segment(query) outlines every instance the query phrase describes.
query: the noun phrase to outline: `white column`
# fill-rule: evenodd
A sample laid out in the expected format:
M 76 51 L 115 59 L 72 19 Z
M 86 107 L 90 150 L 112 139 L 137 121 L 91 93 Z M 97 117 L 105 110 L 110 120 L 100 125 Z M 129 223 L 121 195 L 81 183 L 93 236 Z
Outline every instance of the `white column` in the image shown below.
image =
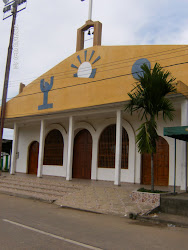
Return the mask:
M 122 115 L 121 110 L 118 110 L 117 112 L 116 129 L 116 145 L 115 162 L 115 178 L 114 185 L 120 185 L 121 173 L 121 164 L 122 148 Z
M 38 166 L 37 177 L 41 178 L 42 176 L 43 160 L 44 155 L 44 151 L 45 135 L 45 124 L 44 120 L 41 120 L 40 136 L 39 149 L 38 164 Z
M 181 144 L 182 144 L 181 151 L 181 160 L 182 158 L 181 167 L 181 190 L 186 190 L 186 177 L 187 179 L 186 172 L 187 172 L 186 169 L 187 168 L 186 157 L 187 152 L 186 151 L 186 142 L 182 141 Z M 188 124 L 188 100 L 184 100 L 181 105 L 181 126 L 187 126 Z
M 141 181 L 141 166 L 142 168 L 141 163 L 141 157 L 142 157 L 140 153 L 136 150 L 134 151 L 136 151 L 135 155 L 134 159 L 135 157 L 135 166 L 136 164 L 135 168 L 134 179 L 134 183 L 139 183 L 140 185 Z M 131 150 L 131 149 L 132 148 L 128 149 Z M 136 148 L 136 143 L 135 146 Z M 132 167 L 132 162 L 131 165 Z
M 11 168 L 10 173 L 11 175 L 15 174 L 16 168 L 16 155 L 17 151 L 18 139 L 18 126 L 15 122 L 14 124 L 14 128 L 13 141 L 12 151 L 11 162 Z
M 68 181 L 72 180 L 72 168 L 73 156 L 73 152 L 74 136 L 74 119 L 71 115 L 71 117 L 69 117 L 69 124 L 68 141 L 68 149 L 67 166 L 67 171 L 66 180 L 68 180 Z
M 93 138 L 92 156 L 92 164 L 91 179 L 93 180 L 97 180 L 97 178 L 98 172 L 97 174 L 98 168 L 98 136 L 96 136 L 96 133 Z
M 184 100 L 181 105 L 181 126 L 187 126 L 188 124 L 188 100 Z

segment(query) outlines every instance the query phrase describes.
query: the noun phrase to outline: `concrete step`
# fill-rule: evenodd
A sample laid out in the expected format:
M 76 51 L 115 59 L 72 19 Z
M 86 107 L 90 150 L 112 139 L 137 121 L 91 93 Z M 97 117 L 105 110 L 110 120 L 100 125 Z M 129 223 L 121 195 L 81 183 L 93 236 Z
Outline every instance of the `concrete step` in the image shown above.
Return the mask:
M 71 185 L 67 182 L 61 182 L 54 178 L 50 180 L 46 179 L 38 178 L 34 176 L 21 176 L 17 175 L 13 176 L 9 175 L 10 176 L 1 176 L 0 179 L 0 191 L 12 194 L 17 194 L 23 195 L 30 196 L 34 198 L 48 200 L 48 196 L 50 200 L 56 200 L 61 198 L 65 195 L 73 193 L 80 190 L 80 188 L 73 185 Z
M 10 179 L 1 179 L 0 181 L 0 185 L 12 185 L 26 187 L 31 187 L 47 190 L 53 190 L 60 191 L 64 192 L 73 191 L 79 190 L 79 188 L 73 187 L 69 187 L 62 184 L 54 184 L 46 182 L 47 183 L 40 183 L 36 181 L 31 181 Z
M 58 197 L 62 197 L 65 193 L 72 193 L 68 191 L 61 191 L 63 190 L 58 191 L 54 189 L 47 189 L 47 190 L 44 188 L 22 185 L 18 184 L 14 184 L 10 183 L 8 184 L 0 183 L 0 190 L 3 189 L 9 189 L 18 190 L 16 191 L 21 190 L 19 191 L 23 190 L 24 191 L 38 193 L 48 195 L 53 195 Z
M 59 197 L 55 196 L 57 195 L 52 195 L 41 193 L 34 192 L 32 191 L 21 190 L 10 188 L 5 187 L 7 188 L 5 188 L 1 187 L 0 190 L 1 193 L 13 196 L 15 196 L 23 198 L 27 198 L 43 201 L 50 203 L 52 203 L 58 199 Z
M 188 193 L 184 193 L 184 194 L 173 195 L 161 196 L 160 209 L 160 211 L 164 213 L 177 215 L 188 216 Z
M 28 176 L 20 177 L 18 175 L 12 176 L 10 175 L 6 177 L 3 176 L 2 178 L 0 175 L 0 182 L 3 181 L 16 182 L 29 183 L 33 183 L 43 185 L 48 185 L 56 187 L 63 187 L 61 186 L 68 188 L 79 188 L 77 187 L 73 187 L 75 186 L 71 183 L 62 181 L 62 182 L 54 180 L 49 180 L 41 178 L 34 177 L 30 178 L 26 177 Z

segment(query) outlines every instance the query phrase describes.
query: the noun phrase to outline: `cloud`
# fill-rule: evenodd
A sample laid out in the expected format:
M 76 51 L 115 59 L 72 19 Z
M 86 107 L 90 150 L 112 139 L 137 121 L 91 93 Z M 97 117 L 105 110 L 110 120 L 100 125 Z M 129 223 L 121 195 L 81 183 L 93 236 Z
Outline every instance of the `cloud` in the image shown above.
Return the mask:
M 17 70 L 13 68 L 14 61 L 12 61 L 10 79 L 10 86 L 8 94 L 9 98 L 17 94 L 19 89 L 20 82 L 27 84 L 72 54 L 76 52 L 76 43 L 77 29 L 83 25 L 88 17 L 88 0 L 82 2 L 79 0 L 72 0 L 66 1 L 58 0 L 54 1 L 44 0 L 33 0 L 28 2 L 26 10 L 20 12 L 17 16 L 17 22 L 19 33 L 18 50 L 19 48 L 18 59 L 19 66 Z M 188 44 L 188 17 L 187 13 L 188 5 L 188 0 L 141 0 L 134 0 L 130 1 L 120 0 L 93 0 L 93 20 L 98 20 L 103 23 L 102 45 L 119 45 L 152 44 Z M 0 32 L 1 36 L 0 43 L 0 97 L 2 94 L 2 89 L 4 78 L 4 74 L 9 38 L 11 23 L 11 18 L 4 21 L 2 21 L 3 14 L 1 10 L 0 15 Z M 2 10 L 4 2 L 0 1 L 0 9 Z M 90 40 L 88 47 L 92 44 Z

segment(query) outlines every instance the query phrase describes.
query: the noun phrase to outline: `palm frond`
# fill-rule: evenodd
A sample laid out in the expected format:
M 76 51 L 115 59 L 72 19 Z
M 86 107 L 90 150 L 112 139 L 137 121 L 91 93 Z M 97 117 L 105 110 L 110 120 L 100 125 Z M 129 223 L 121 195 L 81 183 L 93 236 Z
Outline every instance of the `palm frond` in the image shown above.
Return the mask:
M 147 121 L 142 124 L 141 125 L 138 130 L 139 131 L 136 137 L 136 142 L 138 146 L 138 151 L 141 153 L 150 153 L 148 154 L 155 153 L 156 151 L 156 141 L 158 138 L 157 129 L 157 125 L 155 121 L 156 120 L 150 119 L 152 120 Z
M 125 110 L 131 113 L 131 116 L 136 110 L 138 114 L 141 121 L 145 118 L 146 121 L 139 127 L 137 136 L 136 141 L 138 145 L 139 152 L 144 153 L 152 153 L 156 151 L 156 141 L 158 137 L 157 132 L 157 126 L 155 121 L 158 117 L 159 113 L 162 112 L 164 120 L 172 120 L 174 116 L 174 109 L 172 104 L 170 100 L 166 96 L 167 94 L 176 93 L 176 88 L 174 85 L 175 78 L 171 76 L 170 72 L 164 71 L 160 64 L 156 63 L 151 71 L 147 64 L 143 64 L 141 67 L 143 74 L 140 74 L 138 82 L 130 93 L 128 93 L 130 99 L 129 103 L 125 106 Z
M 161 100 L 161 104 L 160 108 L 163 114 L 163 118 L 166 122 L 167 118 L 168 120 L 172 121 L 174 117 L 174 113 L 175 109 L 174 109 L 173 105 L 169 99 L 165 98 L 163 98 L 162 102 Z

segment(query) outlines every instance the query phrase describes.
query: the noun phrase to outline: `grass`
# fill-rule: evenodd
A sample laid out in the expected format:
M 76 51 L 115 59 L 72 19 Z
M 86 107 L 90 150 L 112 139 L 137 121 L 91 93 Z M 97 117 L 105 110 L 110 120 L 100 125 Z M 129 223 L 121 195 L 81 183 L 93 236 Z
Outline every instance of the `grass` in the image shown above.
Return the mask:
M 143 188 L 141 188 L 136 191 L 140 192 L 154 193 L 167 193 L 167 191 L 155 190 L 154 191 L 154 192 L 151 191 L 151 190 Z

